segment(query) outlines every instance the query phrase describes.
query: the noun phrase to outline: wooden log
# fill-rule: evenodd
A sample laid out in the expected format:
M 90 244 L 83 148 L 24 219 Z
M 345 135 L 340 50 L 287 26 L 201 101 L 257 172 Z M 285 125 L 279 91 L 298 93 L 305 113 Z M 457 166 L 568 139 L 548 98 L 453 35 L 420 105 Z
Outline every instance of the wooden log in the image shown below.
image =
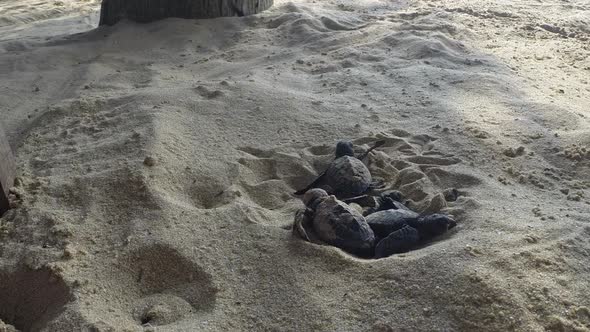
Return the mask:
M 137 22 L 144 23 L 166 18 L 171 17 L 191 19 L 197 19 L 221 17 L 226 16 L 242 16 L 255 14 L 267 9 L 273 5 L 273 0 L 102 0 L 99 25 L 112 25 L 123 19 L 128 19 Z
M 16 174 L 16 164 L 8 141 L 2 127 L 0 125 L 0 216 L 9 209 L 9 199 L 8 201 L 9 188 L 13 186 Z

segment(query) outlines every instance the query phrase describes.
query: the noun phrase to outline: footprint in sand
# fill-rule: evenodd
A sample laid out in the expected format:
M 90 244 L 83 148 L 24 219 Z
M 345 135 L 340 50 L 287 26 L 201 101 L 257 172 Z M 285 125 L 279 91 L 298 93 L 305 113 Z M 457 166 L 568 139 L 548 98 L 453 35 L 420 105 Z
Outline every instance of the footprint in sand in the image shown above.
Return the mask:
M 277 210 L 285 207 L 289 207 L 288 201 L 294 202 L 295 198 L 291 194 L 299 184 L 304 182 L 306 178 L 314 176 L 313 170 L 306 168 L 305 163 L 300 155 L 286 153 L 273 151 L 263 151 L 247 147 L 239 148 L 240 151 L 245 152 L 245 156 L 237 160 L 240 166 L 239 171 L 240 176 L 239 185 L 245 191 L 247 198 L 262 207 L 271 210 Z
M 138 324 L 163 325 L 169 324 L 181 319 L 188 315 L 205 311 L 210 311 L 215 307 L 217 288 L 213 285 L 212 276 L 206 272 L 195 262 L 189 257 L 168 245 L 159 243 L 139 247 L 132 251 L 122 258 L 122 264 L 127 267 L 125 271 L 129 284 L 129 288 L 137 290 L 138 298 L 130 299 L 131 311 L 133 318 Z
M 200 85 L 195 88 L 195 91 L 202 97 L 206 99 L 214 99 L 219 98 L 224 96 L 224 92 L 220 90 L 214 89 L 210 89 L 204 86 Z
M 214 209 L 229 204 L 235 200 L 236 198 L 241 196 L 241 191 L 233 185 L 233 181 L 231 177 L 224 178 L 220 178 L 203 174 L 193 174 L 191 183 L 186 188 L 186 193 L 194 207 L 201 209 Z

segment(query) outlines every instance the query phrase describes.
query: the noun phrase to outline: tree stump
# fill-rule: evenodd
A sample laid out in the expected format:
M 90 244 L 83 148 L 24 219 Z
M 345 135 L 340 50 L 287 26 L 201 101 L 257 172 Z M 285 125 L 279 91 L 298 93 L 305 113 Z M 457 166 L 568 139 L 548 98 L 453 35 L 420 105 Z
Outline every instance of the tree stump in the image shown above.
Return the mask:
M 13 186 L 16 174 L 16 166 L 14 158 L 6 136 L 1 126 L 0 128 L 0 216 L 9 209 L 9 199 L 8 201 L 9 188 Z
M 122 19 L 127 19 L 138 22 L 144 23 L 170 17 L 193 19 L 211 18 L 227 16 L 242 16 L 255 14 L 267 9 L 273 5 L 273 0 L 102 0 L 99 25 L 112 25 Z

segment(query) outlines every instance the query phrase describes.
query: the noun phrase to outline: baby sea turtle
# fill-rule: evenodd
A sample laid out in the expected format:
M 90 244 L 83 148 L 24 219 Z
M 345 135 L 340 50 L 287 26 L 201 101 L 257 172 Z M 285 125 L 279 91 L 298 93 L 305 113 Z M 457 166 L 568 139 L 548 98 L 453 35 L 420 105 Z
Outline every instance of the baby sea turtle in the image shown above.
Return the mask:
M 421 215 L 409 209 L 399 202 L 392 200 L 387 203 L 393 208 L 376 212 L 364 217 L 357 211 L 334 196 L 329 194 L 323 189 L 316 188 L 308 191 L 303 197 L 305 208 L 296 212 L 293 228 L 294 234 L 310 242 L 319 244 L 326 243 L 340 248 L 352 254 L 364 257 L 384 258 L 393 254 L 407 252 L 420 244 L 446 232 L 450 228 L 454 227 L 456 223 L 450 216 L 439 214 Z
M 373 230 L 376 236 L 380 238 L 383 238 L 409 224 L 409 222 L 414 222 L 419 218 L 419 214 L 413 211 L 406 209 L 390 209 L 388 210 L 379 211 L 366 216 L 366 221 Z
M 374 232 L 376 239 L 379 243 L 385 241 L 381 247 L 377 246 L 375 252 L 376 256 L 384 257 L 396 253 L 404 252 L 419 244 L 430 240 L 437 236 L 444 234 L 446 231 L 456 226 L 456 222 L 449 216 L 442 214 L 419 215 L 419 214 L 406 208 L 399 208 L 380 211 L 371 214 L 366 217 L 366 221 Z
M 374 258 L 379 259 L 398 253 L 409 252 L 419 241 L 419 234 L 417 230 L 410 226 L 406 225 L 398 230 L 393 232 L 383 239 L 379 241 L 375 249 Z
M 370 255 L 373 247 L 375 238 L 372 230 L 367 223 L 364 217 L 358 212 L 321 188 L 312 189 L 305 193 L 303 200 L 306 207 L 305 211 L 298 211 L 293 228 L 294 232 L 310 242 L 315 242 L 316 238 L 326 243 L 340 248 L 350 253 L 362 256 Z
M 420 237 L 420 241 L 426 241 L 430 240 L 435 237 L 443 234 L 456 226 L 456 221 L 447 215 L 441 214 L 430 214 L 428 215 L 424 215 L 419 217 L 414 220 L 408 220 L 408 225 L 418 230 Z
M 338 197 L 348 197 L 363 194 L 372 186 L 372 178 L 370 172 L 362 161 L 372 150 L 384 144 L 384 141 L 378 141 L 369 149 L 357 158 L 354 154 L 352 142 L 346 141 L 339 141 L 336 147 L 335 158 L 326 170 L 315 180 L 305 188 L 296 192 L 295 195 L 300 195 L 315 187 L 321 186 L 337 196 Z
M 421 234 L 421 238 L 429 239 L 442 234 L 448 230 L 456 226 L 456 221 L 449 216 L 444 214 L 433 214 L 421 215 L 409 209 L 399 202 L 397 208 L 380 211 L 371 214 L 365 217 L 367 222 L 375 232 L 376 236 L 383 236 L 397 230 L 406 225 L 416 228 Z

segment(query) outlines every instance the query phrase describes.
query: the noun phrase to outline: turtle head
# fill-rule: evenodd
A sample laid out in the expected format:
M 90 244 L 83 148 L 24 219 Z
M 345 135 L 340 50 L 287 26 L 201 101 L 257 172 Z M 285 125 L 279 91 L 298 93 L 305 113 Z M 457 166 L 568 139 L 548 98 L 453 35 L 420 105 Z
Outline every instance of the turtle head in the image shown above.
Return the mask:
M 349 141 L 339 141 L 336 146 L 336 150 L 335 154 L 336 158 L 338 158 L 344 156 L 354 156 L 353 144 Z
M 442 214 L 436 213 L 438 214 L 432 214 L 431 216 L 432 218 L 437 220 L 438 223 L 446 225 L 448 229 L 450 229 L 456 226 L 457 224 L 455 220 L 450 216 L 448 215 Z
M 402 198 L 403 196 L 401 192 L 396 190 L 389 190 L 382 192 L 380 195 L 381 204 L 383 208 L 392 209 L 397 209 L 397 206 L 395 202 L 402 202 Z
M 403 195 L 400 191 L 396 190 L 387 190 L 383 192 L 379 195 L 383 198 L 387 197 L 392 199 L 395 201 L 401 202 L 402 200 Z
M 422 221 L 429 224 L 428 231 L 432 236 L 436 236 L 442 234 L 448 230 L 456 226 L 457 224 L 455 220 L 448 215 L 440 214 L 432 214 L 421 217 Z
M 303 197 L 303 202 L 308 208 L 315 209 L 316 206 L 325 199 L 329 197 L 328 193 L 325 190 L 317 188 L 315 188 L 306 192 Z

